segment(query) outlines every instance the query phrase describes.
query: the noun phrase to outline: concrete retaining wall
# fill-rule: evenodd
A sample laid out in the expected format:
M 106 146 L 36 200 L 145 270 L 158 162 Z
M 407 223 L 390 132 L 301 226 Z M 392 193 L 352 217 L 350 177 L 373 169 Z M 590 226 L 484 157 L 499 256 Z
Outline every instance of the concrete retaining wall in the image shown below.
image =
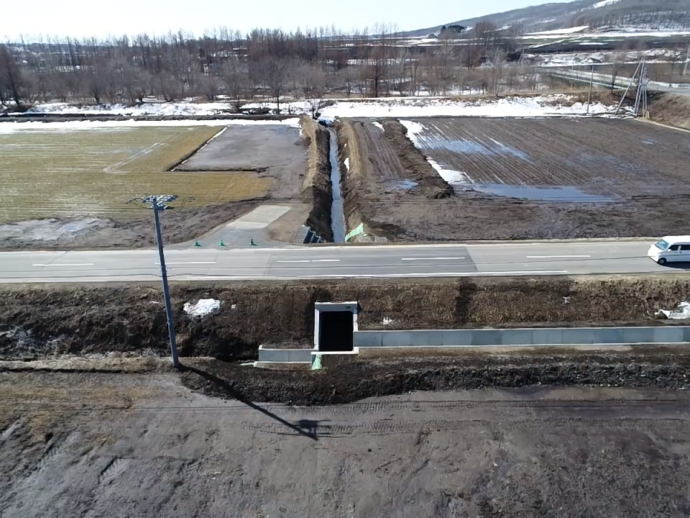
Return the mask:
M 638 344 L 665 344 L 690 343 L 690 327 L 661 327 L 626 328 L 554 328 L 548 329 L 458 330 L 385 331 L 358 331 L 354 333 L 354 348 L 446 346 L 450 347 L 467 346 L 505 346 L 560 345 L 615 344 L 633 345 Z
M 313 349 L 264 349 L 260 347 L 259 350 L 259 361 L 262 362 L 300 363 L 311 363 L 312 357 Z

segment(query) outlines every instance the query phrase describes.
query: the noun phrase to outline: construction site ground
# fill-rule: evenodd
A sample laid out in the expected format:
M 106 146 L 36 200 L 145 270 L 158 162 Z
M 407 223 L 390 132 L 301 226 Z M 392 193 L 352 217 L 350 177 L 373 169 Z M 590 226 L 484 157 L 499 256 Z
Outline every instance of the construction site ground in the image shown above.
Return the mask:
M 404 382 L 423 372 L 428 380 L 438 379 L 444 362 L 426 360 L 424 364 L 395 362 L 388 365 L 390 383 L 400 383 L 395 396 L 370 398 L 343 405 L 299 406 L 307 402 L 296 396 L 293 405 L 255 403 L 245 379 L 237 379 L 238 372 L 256 372 L 250 367 L 215 368 L 207 361 L 186 359 L 187 371 L 181 378 L 160 363 L 137 367 L 118 365 L 119 372 L 0 371 L 0 505 L 4 517 L 125 516 L 382 516 L 611 516 L 611 509 L 624 516 L 684 516 L 690 512 L 686 484 L 690 471 L 687 422 L 690 417 L 690 394 L 664 389 L 664 377 L 652 364 L 609 361 L 609 368 L 619 373 L 638 367 L 638 380 L 648 380 L 645 389 L 607 387 L 604 377 L 596 387 L 566 387 L 493 388 L 485 381 L 472 391 L 416 392 L 416 386 Z M 332 379 L 330 373 L 266 373 L 254 378 L 256 387 L 278 385 L 297 375 L 323 378 L 331 401 L 347 392 L 346 385 L 380 386 L 385 377 L 366 378 L 360 366 Z M 286 383 L 286 394 L 306 394 L 313 387 Z M 195 390 L 213 391 L 219 386 L 226 399 L 209 397 Z M 386 361 L 373 368 L 383 373 Z M 474 369 L 486 373 L 479 362 Z

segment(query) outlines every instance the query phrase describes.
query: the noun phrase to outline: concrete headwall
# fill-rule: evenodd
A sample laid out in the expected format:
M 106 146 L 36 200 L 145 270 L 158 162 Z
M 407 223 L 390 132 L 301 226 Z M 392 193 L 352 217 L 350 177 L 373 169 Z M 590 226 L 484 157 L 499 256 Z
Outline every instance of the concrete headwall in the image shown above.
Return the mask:
M 259 361 L 262 362 L 303 363 L 311 363 L 312 357 L 313 349 L 267 349 L 259 348 Z
M 571 328 L 482 330 L 433 330 L 411 331 L 359 331 L 354 333 L 354 347 L 361 348 L 383 347 L 466 346 L 510 346 L 555 345 L 620 344 L 630 345 L 639 344 L 661 344 L 690 343 L 690 327 L 649 327 L 631 328 Z

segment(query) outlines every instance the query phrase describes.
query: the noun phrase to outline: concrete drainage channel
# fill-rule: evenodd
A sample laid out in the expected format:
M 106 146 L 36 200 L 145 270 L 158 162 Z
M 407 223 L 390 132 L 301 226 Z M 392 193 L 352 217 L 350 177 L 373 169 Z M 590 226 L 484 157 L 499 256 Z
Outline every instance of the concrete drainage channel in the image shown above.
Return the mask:
M 445 348 L 500 347 L 550 347 L 656 345 L 690 345 L 690 326 L 560 328 L 425 330 L 387 331 L 359 331 L 358 326 L 358 304 L 354 302 L 339 303 L 315 303 L 314 349 L 273 349 L 259 348 L 259 361 L 254 364 L 259 367 L 275 364 L 302 364 L 319 368 L 322 355 L 357 355 L 361 349 L 406 348 Z

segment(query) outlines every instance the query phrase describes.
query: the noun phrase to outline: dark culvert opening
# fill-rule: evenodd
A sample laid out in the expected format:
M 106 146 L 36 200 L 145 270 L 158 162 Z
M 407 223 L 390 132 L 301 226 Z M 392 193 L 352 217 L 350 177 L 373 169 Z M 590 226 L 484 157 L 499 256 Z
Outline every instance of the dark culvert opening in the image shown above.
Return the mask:
M 319 326 L 320 330 L 319 343 L 319 350 L 325 352 L 345 352 L 353 350 L 353 313 L 349 311 L 321 312 L 320 317 Z

